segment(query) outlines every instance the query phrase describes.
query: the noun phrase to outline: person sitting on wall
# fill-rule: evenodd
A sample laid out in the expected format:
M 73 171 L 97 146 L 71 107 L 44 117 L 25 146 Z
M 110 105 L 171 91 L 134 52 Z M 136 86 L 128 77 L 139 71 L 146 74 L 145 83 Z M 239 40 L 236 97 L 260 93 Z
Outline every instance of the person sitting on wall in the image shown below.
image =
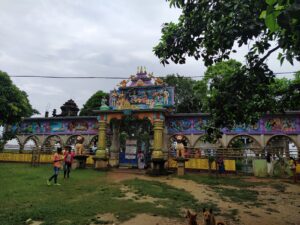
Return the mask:
M 78 136 L 76 142 L 77 142 L 75 146 L 75 149 L 76 155 L 84 155 L 85 153 L 85 149 L 83 144 L 84 140 L 84 138 L 80 136 Z

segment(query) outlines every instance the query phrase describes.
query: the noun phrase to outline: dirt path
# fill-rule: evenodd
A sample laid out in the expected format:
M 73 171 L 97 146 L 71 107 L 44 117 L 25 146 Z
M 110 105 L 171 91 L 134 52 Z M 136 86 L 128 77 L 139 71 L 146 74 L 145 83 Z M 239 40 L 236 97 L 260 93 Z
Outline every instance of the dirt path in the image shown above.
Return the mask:
M 220 198 L 219 194 L 214 191 L 213 188 L 207 185 L 199 184 L 189 180 L 175 178 L 161 177 L 151 177 L 135 174 L 113 172 L 108 174 L 107 179 L 113 182 L 119 182 L 124 180 L 137 178 L 142 179 L 159 181 L 175 187 L 183 189 L 190 193 L 201 202 L 210 203 L 215 203 L 221 211 L 220 214 L 235 212 L 235 220 L 227 221 L 225 217 L 217 216 L 217 220 L 226 221 L 227 224 L 250 225 L 256 224 L 263 225 L 269 225 L 273 224 L 280 225 L 300 225 L 300 186 L 287 183 L 283 183 L 286 187 L 285 191 L 266 186 L 262 186 L 248 188 L 259 192 L 257 205 L 250 205 L 247 203 L 244 204 L 233 202 L 229 199 Z M 122 225 L 155 224 L 164 225 L 175 224 L 185 224 L 187 222 L 171 220 L 166 218 L 149 216 L 142 214 L 122 224 Z M 255 178 L 251 178 L 246 181 L 258 182 Z M 259 179 L 259 182 L 271 182 L 267 178 L 266 180 Z M 226 186 L 226 188 L 232 188 L 232 192 L 238 188 L 234 187 Z M 199 213 L 199 222 L 203 219 Z M 283 181 L 271 181 L 275 183 Z

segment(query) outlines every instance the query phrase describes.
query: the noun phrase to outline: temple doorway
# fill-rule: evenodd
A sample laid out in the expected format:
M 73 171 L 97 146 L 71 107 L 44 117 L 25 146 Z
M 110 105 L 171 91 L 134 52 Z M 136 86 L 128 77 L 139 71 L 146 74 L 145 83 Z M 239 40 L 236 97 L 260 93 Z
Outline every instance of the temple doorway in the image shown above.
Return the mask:
M 120 120 L 116 121 L 112 121 L 113 136 L 116 136 L 114 130 L 118 130 L 119 136 L 114 140 L 119 142 L 119 167 L 134 168 L 138 167 L 138 154 L 141 153 L 143 154 L 144 158 L 145 167 L 149 166 L 151 157 L 151 151 L 153 136 L 153 127 L 151 122 L 148 118 L 140 119 L 133 116 L 125 116 Z

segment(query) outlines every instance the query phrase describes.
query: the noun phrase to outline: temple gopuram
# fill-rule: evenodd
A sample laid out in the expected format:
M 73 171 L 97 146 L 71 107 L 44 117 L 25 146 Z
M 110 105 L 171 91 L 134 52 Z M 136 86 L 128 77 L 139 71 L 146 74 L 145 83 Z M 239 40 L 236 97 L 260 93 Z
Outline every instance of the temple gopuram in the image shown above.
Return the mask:
M 100 108 L 93 110 L 98 116 L 77 116 L 78 108 L 72 99 L 62 106 L 62 114 L 51 117 L 37 118 L 26 118 L 18 125 L 11 129 L 17 133 L 16 138 L 19 144 L 19 149 L 21 153 L 27 142 L 31 140 L 37 148 L 44 152 L 51 150 L 56 142 L 60 142 L 62 146 L 67 145 L 75 145 L 77 136 L 82 136 L 87 153 L 92 155 L 87 159 L 87 164 L 94 164 L 92 157 L 106 160 L 107 165 L 113 167 L 137 167 L 137 155 L 140 151 L 145 154 L 146 166 L 151 167 L 155 161 L 165 168 L 176 168 L 176 148 L 178 135 L 185 148 L 184 157 L 189 159 L 186 163 L 186 169 L 208 169 L 208 157 L 222 155 L 225 159 L 225 166 L 227 171 L 236 171 L 235 161 L 244 157 L 263 158 L 267 150 L 286 157 L 290 155 L 299 156 L 300 142 L 300 111 L 274 115 L 266 114 L 254 125 L 238 125 L 230 130 L 225 128 L 222 129 L 223 135 L 218 142 L 213 144 L 205 142 L 203 138 L 205 131 L 204 127 L 208 123 L 210 116 L 205 113 L 175 113 L 174 108 L 174 98 L 176 90 L 164 83 L 162 79 L 148 72 L 141 66 L 135 75 L 131 75 L 127 80 L 122 80 L 110 93 L 108 103 L 103 100 Z

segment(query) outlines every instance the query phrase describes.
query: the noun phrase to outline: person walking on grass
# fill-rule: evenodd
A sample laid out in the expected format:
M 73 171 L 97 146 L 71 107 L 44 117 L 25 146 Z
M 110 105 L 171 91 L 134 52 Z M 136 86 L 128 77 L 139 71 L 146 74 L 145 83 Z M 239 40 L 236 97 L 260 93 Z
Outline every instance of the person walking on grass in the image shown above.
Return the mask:
M 70 150 L 72 150 L 71 146 L 65 146 L 64 161 L 64 180 L 66 177 L 69 178 L 69 176 L 73 160 L 74 156 L 74 153 Z
M 61 161 L 63 161 L 62 153 L 62 149 L 61 148 L 57 148 L 57 152 L 53 155 L 53 161 L 54 171 L 54 175 L 50 177 L 47 181 L 47 185 L 51 185 L 51 182 L 53 178 L 54 180 L 54 185 L 60 185 L 57 181 L 59 170 L 61 166 Z

